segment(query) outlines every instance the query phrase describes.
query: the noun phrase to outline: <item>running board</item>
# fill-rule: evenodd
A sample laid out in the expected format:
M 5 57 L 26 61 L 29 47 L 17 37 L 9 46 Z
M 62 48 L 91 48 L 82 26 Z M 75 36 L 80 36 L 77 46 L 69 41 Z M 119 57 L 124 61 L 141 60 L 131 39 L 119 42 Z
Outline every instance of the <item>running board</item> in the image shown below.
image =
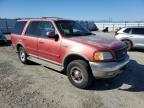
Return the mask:
M 47 67 L 58 71 L 61 71 L 65 68 L 62 66 L 48 61 L 42 60 L 38 58 L 30 56 L 27 58 L 29 60 L 37 63 L 43 65 Z

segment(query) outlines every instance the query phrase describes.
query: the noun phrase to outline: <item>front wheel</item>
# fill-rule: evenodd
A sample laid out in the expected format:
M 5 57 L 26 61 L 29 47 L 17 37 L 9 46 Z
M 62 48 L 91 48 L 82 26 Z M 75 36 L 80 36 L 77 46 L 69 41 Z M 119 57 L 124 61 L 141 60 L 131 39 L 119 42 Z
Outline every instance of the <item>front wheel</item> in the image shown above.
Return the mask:
M 91 69 L 89 67 L 88 63 L 84 62 L 86 61 L 80 60 L 75 60 L 71 62 L 70 62 L 67 67 L 67 75 L 70 82 L 75 86 L 82 89 L 89 87 L 91 85 L 93 78 L 93 74 L 92 76 Z
M 27 58 L 27 54 L 24 48 L 22 47 L 20 47 L 18 51 L 19 58 L 22 63 L 27 64 L 28 62 Z

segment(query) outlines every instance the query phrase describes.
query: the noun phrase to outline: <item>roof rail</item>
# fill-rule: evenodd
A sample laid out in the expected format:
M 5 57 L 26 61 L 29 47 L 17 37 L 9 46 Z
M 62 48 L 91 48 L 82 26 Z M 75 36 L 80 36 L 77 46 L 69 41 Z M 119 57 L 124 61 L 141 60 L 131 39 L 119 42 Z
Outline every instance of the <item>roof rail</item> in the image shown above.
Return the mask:
M 39 18 L 22 18 L 25 19 L 41 19 Z
M 43 19 L 41 18 L 48 19 L 63 19 L 65 18 L 55 17 L 43 17 L 39 18 L 17 18 L 17 20 L 30 19 Z
M 46 19 L 48 18 L 51 19 L 62 19 L 64 18 L 56 17 L 41 17 Z

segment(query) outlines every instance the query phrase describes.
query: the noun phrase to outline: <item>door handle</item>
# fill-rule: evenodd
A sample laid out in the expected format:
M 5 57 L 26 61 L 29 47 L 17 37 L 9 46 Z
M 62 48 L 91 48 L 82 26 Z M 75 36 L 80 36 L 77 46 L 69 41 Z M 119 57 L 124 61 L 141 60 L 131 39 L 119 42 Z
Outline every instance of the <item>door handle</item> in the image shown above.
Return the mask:
M 45 43 L 41 41 L 38 43 L 42 44 Z

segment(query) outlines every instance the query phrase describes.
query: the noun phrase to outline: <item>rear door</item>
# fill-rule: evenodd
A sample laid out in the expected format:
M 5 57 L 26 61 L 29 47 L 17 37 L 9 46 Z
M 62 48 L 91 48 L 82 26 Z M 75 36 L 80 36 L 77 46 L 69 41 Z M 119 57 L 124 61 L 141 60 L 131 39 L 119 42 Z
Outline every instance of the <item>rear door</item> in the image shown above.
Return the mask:
M 24 39 L 23 40 L 27 51 L 29 55 L 31 55 L 37 57 L 38 55 L 38 40 L 40 33 L 38 30 L 38 28 L 40 21 L 31 21 L 26 30 L 25 35 L 24 37 L 23 35 Z
M 144 28 L 134 28 L 133 27 L 131 36 L 133 43 L 134 43 L 136 47 L 144 47 Z

